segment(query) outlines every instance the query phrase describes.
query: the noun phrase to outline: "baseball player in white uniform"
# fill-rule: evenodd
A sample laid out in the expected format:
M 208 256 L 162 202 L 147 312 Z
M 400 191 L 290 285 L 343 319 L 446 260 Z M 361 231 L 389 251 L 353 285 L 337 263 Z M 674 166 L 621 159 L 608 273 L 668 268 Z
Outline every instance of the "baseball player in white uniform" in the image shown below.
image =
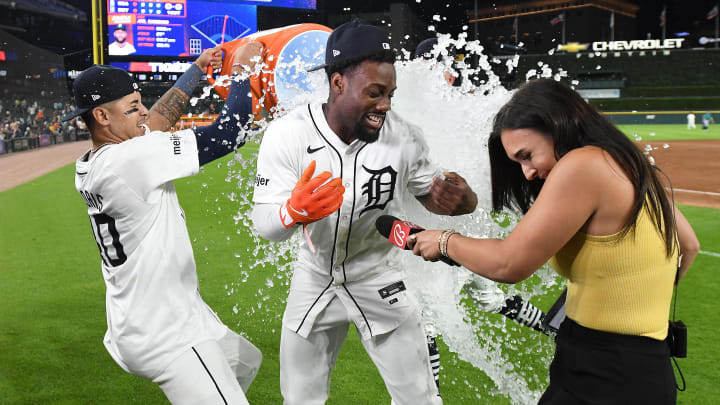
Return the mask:
M 398 213 L 402 194 L 411 192 L 432 212 L 449 215 L 469 213 L 475 209 L 478 199 L 461 176 L 445 172 L 428 160 L 423 132 L 390 111 L 390 100 L 395 90 L 395 55 L 384 30 L 355 20 L 337 28 L 328 39 L 325 67 L 330 83 L 328 103 L 303 106 L 272 123 L 265 133 L 259 152 L 253 215 L 254 226 L 262 237 L 276 241 L 287 239 L 299 228 L 306 234 L 296 262 L 283 322 L 280 353 L 281 389 L 285 405 L 322 404 L 328 399 L 330 374 L 351 322 L 355 324 L 367 352 L 377 367 L 395 404 L 402 405 L 442 404 L 432 375 L 424 330 L 414 304 L 410 300 L 400 271 L 391 260 L 396 251 L 375 229 L 375 221 L 381 214 Z M 454 181 L 442 181 L 443 176 Z
M 245 393 L 259 369 L 262 357 L 260 351 L 248 341 L 225 326 L 200 296 L 193 252 L 184 217 L 172 180 L 197 174 L 200 166 L 230 152 L 244 141 L 239 136 L 241 126 L 247 122 L 251 109 L 248 80 L 233 82 L 226 105 L 214 125 L 175 132 L 164 132 L 177 120 L 187 104 L 189 97 L 209 63 L 218 66 L 221 49 L 215 48 L 205 52 L 149 112 L 142 104 L 138 87 L 124 70 L 106 66 L 94 66 L 81 73 L 74 84 L 77 109 L 66 116 L 65 121 L 81 114 L 92 135 L 93 148 L 77 160 L 75 185 L 87 205 L 92 230 L 102 257 L 102 272 L 106 286 L 106 307 L 108 328 L 103 340 L 108 352 L 121 368 L 134 375 L 155 381 L 173 404 L 247 404 Z M 238 51 L 236 60 L 247 65 L 251 57 L 259 55 L 260 45 L 256 43 Z

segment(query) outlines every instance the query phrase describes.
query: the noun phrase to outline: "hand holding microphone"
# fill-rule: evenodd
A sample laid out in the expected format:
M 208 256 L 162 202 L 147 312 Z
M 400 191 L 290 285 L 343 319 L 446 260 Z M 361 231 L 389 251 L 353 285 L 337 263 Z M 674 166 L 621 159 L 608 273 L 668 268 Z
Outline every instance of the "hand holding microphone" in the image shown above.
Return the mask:
M 401 249 L 412 250 L 415 255 L 422 255 L 425 260 L 434 261 L 440 260 L 447 264 L 454 266 L 460 266 L 456 262 L 440 254 L 437 241 L 444 231 L 427 231 L 418 225 L 408 221 L 403 221 L 393 216 L 387 215 L 381 215 L 376 221 L 376 227 L 379 233 L 385 237 L 393 244 Z M 430 246 L 426 251 L 415 250 L 418 246 L 417 234 L 424 231 L 422 240 L 426 240 L 426 233 L 428 239 L 435 240 L 434 252 Z
M 440 253 L 439 241 L 444 231 L 427 231 L 423 228 L 411 222 L 401 220 L 393 216 L 387 215 L 381 215 L 376 221 L 376 227 L 379 233 L 385 237 L 394 245 L 406 250 L 412 249 L 416 255 L 422 255 L 426 260 L 435 261 L 439 260 L 450 265 L 459 266 L 458 263 Z M 549 334 L 550 332 L 543 324 L 545 313 L 519 296 L 515 296 L 505 299 L 504 294 L 497 288 L 493 282 L 487 280 L 487 286 L 477 282 L 471 283 L 470 290 L 470 296 L 480 304 L 489 304 L 484 310 L 491 312 L 497 312 L 523 325 L 542 333 Z
M 305 170 L 296 184 L 289 199 L 280 207 L 280 217 L 285 228 L 289 228 L 297 223 L 308 224 L 326 217 L 339 209 L 342 203 L 345 189 L 340 178 L 335 178 L 324 184 L 333 175 L 327 171 L 321 173 L 313 178 L 316 164 L 314 159 Z

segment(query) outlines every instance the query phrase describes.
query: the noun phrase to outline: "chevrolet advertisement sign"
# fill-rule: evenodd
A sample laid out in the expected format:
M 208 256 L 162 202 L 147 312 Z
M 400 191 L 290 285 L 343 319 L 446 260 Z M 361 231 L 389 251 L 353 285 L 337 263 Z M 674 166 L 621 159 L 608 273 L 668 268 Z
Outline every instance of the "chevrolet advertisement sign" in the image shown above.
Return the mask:
M 664 40 L 656 39 L 621 41 L 599 41 L 593 42 L 591 47 L 593 52 L 620 51 L 634 51 L 680 49 L 685 39 L 683 38 L 673 38 Z M 566 44 L 558 45 L 558 51 L 577 52 L 584 51 L 590 48 L 590 44 L 584 44 L 576 42 L 571 42 Z

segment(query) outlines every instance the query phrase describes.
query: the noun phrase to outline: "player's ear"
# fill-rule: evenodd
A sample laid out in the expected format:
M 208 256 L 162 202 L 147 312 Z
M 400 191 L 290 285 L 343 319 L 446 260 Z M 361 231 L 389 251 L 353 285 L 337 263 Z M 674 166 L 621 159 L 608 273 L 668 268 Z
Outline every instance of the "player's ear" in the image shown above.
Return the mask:
M 330 87 L 332 92 L 336 95 L 341 95 L 344 89 L 345 83 L 344 76 L 337 72 L 331 75 L 330 82 Z
M 92 117 L 93 117 L 97 124 L 101 126 L 105 126 L 109 125 L 110 121 L 110 117 L 109 110 L 103 107 L 95 107 L 91 112 Z

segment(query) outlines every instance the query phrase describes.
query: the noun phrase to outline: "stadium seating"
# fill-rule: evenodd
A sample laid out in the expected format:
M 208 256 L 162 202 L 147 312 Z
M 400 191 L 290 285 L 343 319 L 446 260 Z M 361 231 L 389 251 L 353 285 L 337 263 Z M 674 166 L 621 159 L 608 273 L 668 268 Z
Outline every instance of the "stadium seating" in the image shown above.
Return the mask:
M 720 77 L 717 73 L 717 66 L 720 66 L 720 50 L 710 49 L 697 50 L 647 51 L 590 53 L 556 53 L 552 55 L 529 55 L 520 57 L 514 84 L 515 87 L 525 81 L 527 72 L 546 63 L 555 73 L 561 70 L 567 71 L 569 80 L 576 80 L 577 89 L 600 88 L 621 88 L 621 99 L 611 99 L 593 100 L 593 104 L 602 110 L 663 109 L 689 109 L 720 108 Z

